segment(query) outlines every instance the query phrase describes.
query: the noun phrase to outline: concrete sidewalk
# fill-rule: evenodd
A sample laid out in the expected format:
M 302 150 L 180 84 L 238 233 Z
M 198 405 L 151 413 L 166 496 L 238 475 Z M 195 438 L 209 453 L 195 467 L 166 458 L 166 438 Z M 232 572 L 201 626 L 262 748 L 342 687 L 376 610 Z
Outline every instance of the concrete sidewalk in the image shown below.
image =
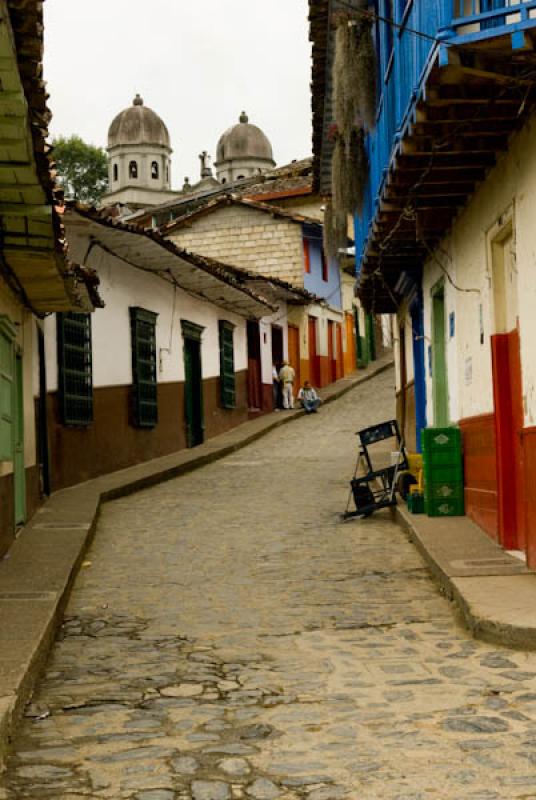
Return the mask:
M 71 586 L 82 563 L 96 526 L 101 502 L 121 497 L 183 474 L 228 455 L 292 420 L 305 414 L 302 410 L 274 413 L 254 419 L 191 450 L 185 450 L 98 478 L 52 495 L 24 528 L 6 557 L 0 561 L 0 768 L 14 728 L 32 692 L 60 624 Z M 361 383 L 370 379 L 392 366 L 392 355 L 377 360 L 366 370 L 340 380 L 319 392 L 324 404 L 333 401 Z
M 528 570 L 524 562 L 506 552 L 467 517 L 431 518 L 424 515 L 411 515 L 401 503 L 396 510 L 396 518 L 422 554 L 446 595 L 457 603 L 466 624 L 476 637 L 491 642 L 515 648 L 536 650 L 536 573 Z

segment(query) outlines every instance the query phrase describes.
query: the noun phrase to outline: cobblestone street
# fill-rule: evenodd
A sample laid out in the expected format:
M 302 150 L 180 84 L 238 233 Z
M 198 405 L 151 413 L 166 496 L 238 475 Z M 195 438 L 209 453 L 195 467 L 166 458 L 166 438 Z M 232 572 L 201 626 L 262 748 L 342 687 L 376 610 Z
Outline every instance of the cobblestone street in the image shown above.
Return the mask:
M 355 459 L 355 429 L 393 415 L 393 375 L 390 370 L 322 409 L 318 415 L 297 420 L 225 459 L 173 481 L 104 506 L 94 542 L 71 597 L 62 632 L 22 726 L 8 768 L 0 783 L 0 799 L 33 798 L 107 798 L 135 800 L 273 800 L 370 800 L 536 798 L 536 653 L 514 652 L 474 641 L 458 622 L 452 606 L 437 590 L 416 550 L 385 512 L 363 521 L 340 522 Z

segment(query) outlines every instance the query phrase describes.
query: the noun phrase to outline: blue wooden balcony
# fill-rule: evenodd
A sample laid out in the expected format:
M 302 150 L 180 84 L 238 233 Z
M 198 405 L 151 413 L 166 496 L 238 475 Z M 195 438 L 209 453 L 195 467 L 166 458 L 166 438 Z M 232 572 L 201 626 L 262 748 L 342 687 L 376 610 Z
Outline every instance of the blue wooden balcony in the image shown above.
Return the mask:
M 356 220 L 356 256 L 358 273 L 362 272 L 360 292 L 365 305 L 376 304 L 376 310 L 391 310 L 396 301 L 392 291 L 401 269 L 419 269 L 431 245 L 446 233 L 454 217 L 507 144 L 509 135 L 522 123 L 534 100 L 531 68 L 536 68 L 536 55 L 531 36 L 536 33 L 536 0 L 409 0 L 396 3 L 378 0 L 377 42 L 380 83 L 376 130 L 368 137 L 370 176 L 363 213 Z M 394 7 L 394 24 L 386 23 Z

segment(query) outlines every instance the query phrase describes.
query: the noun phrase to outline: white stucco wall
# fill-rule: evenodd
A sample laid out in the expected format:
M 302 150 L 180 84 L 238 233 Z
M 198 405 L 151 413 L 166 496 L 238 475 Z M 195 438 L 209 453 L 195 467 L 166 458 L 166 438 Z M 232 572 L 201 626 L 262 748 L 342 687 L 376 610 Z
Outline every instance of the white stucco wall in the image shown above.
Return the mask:
M 453 421 L 493 411 L 493 393 L 490 336 L 495 332 L 491 272 L 490 239 L 512 215 L 516 257 L 521 354 L 526 425 L 536 425 L 536 353 L 533 345 L 536 340 L 536 228 L 534 210 L 536 206 L 536 116 L 512 139 L 509 151 L 500 158 L 497 165 L 482 184 L 456 222 L 450 235 L 435 252 L 435 256 L 443 265 L 458 288 L 449 281 L 435 259 L 430 259 L 426 265 L 423 282 L 425 306 L 425 330 L 428 346 L 431 335 L 431 288 L 441 279 L 445 280 L 448 369 L 450 392 L 450 416 Z M 433 409 L 431 383 L 427 365 L 427 382 L 430 422 Z M 455 312 L 455 337 L 449 338 L 449 313 Z
M 202 337 L 202 367 L 204 379 L 218 376 L 220 371 L 218 321 L 223 318 L 235 325 L 234 336 L 235 371 L 247 370 L 247 344 L 245 319 L 205 301 L 195 298 L 156 275 L 128 266 L 118 259 L 95 248 L 89 257 L 89 265 L 97 269 L 101 281 L 99 289 L 106 306 L 93 312 L 92 319 L 93 357 L 93 387 L 127 385 L 132 382 L 130 319 L 129 308 L 137 306 L 158 314 L 156 329 L 156 340 L 158 360 L 158 383 L 179 382 L 184 381 L 183 343 L 180 320 L 187 320 L 205 328 Z M 56 319 L 51 317 L 46 320 L 47 379 L 49 392 L 57 389 Z

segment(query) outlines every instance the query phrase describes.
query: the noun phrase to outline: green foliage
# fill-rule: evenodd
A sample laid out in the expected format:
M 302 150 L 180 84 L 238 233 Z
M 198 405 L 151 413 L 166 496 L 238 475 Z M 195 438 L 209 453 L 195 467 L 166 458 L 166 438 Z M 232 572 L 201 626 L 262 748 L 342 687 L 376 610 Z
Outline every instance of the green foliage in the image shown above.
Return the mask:
M 63 188 L 66 199 L 74 199 L 84 204 L 97 205 L 108 187 L 108 171 L 106 154 L 103 149 L 86 143 L 78 136 L 73 135 L 69 138 L 59 137 L 53 140 L 54 157 L 58 174 L 58 179 Z

